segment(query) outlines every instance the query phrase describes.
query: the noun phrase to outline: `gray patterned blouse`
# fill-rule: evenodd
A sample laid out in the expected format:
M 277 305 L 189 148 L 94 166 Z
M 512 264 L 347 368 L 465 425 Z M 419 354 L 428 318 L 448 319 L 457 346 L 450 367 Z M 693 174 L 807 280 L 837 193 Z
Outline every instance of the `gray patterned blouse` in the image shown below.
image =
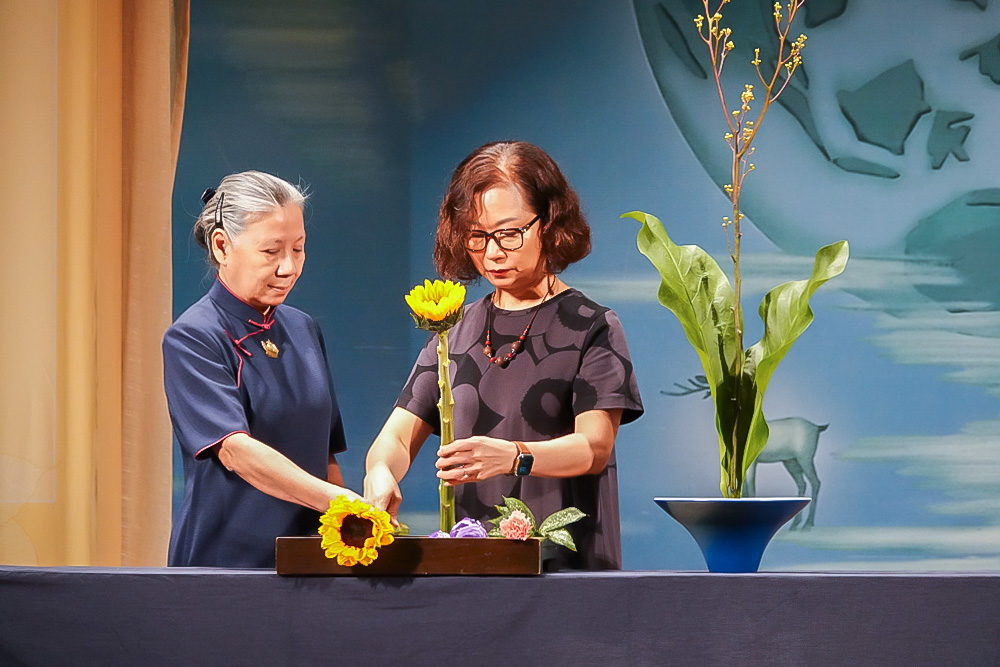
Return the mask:
M 448 333 L 454 401 L 454 432 L 456 439 L 478 435 L 530 442 L 555 438 L 573 432 L 575 416 L 594 409 L 623 409 L 621 424 L 632 422 L 642 414 L 643 408 L 621 324 L 613 311 L 594 302 L 577 290 L 569 289 L 536 307 L 516 312 L 493 308 L 491 343 L 497 356 L 504 356 L 538 310 L 523 348 L 505 369 L 490 363 L 483 351 L 488 323 L 490 295 L 468 306 L 462 320 Z M 538 521 L 563 507 L 576 506 L 589 516 L 570 526 L 579 553 L 558 547 L 551 568 L 620 569 L 622 565 L 616 456 L 613 449 L 606 468 L 597 474 L 565 478 L 516 477 L 505 475 L 455 488 L 459 519 L 465 515 L 482 521 L 497 515 L 494 505 L 501 504 L 501 496 L 516 497 L 527 503 Z M 439 434 L 436 335 L 432 335 L 420 354 L 396 404 L 433 426 Z

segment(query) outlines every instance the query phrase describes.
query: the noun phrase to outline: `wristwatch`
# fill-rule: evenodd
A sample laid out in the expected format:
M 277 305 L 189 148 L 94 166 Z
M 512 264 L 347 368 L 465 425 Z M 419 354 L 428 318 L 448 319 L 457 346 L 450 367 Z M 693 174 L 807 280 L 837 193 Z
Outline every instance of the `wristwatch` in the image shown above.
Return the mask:
M 511 474 L 519 477 L 530 475 L 534 461 L 534 457 L 526 445 L 520 441 L 513 441 L 519 451 L 514 460 Z

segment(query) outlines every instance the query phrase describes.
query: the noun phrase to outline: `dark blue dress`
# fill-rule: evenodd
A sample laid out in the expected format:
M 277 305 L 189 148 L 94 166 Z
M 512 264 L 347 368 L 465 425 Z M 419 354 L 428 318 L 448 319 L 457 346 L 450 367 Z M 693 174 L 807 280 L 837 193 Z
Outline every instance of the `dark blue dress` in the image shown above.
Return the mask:
M 173 523 L 168 564 L 174 566 L 274 567 L 274 538 L 318 533 L 319 512 L 266 495 L 224 467 L 215 454 L 217 445 L 231 434 L 244 432 L 277 450 L 307 472 L 326 480 L 330 454 L 346 450 L 343 426 L 327 364 L 323 337 L 313 317 L 291 306 L 279 305 L 266 318 L 216 280 L 209 293 L 186 310 L 166 332 L 163 342 L 165 387 L 172 424 L 182 453 L 185 481 L 183 503 Z M 277 357 L 267 355 L 264 344 L 267 340 L 277 348 Z

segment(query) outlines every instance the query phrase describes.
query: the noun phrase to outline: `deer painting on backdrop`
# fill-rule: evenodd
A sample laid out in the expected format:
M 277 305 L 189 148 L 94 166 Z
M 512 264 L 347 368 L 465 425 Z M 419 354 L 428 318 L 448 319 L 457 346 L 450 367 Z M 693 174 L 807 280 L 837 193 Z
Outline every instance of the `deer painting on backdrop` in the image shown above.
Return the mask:
M 808 487 L 811 500 L 807 516 L 803 523 L 802 514 L 796 514 L 789 529 L 807 529 L 813 526 L 821 481 L 816 471 L 814 459 L 817 450 L 819 435 L 828 428 L 828 424 L 818 425 L 798 416 L 782 419 L 768 420 L 769 436 L 766 445 L 747 473 L 744 490 L 747 497 L 756 496 L 756 468 L 759 463 L 782 463 L 795 482 L 798 494 L 804 496 Z M 681 396 L 704 392 L 703 398 L 707 398 L 711 392 L 704 375 L 689 378 L 687 386 L 676 383 L 677 391 L 660 391 L 664 395 Z

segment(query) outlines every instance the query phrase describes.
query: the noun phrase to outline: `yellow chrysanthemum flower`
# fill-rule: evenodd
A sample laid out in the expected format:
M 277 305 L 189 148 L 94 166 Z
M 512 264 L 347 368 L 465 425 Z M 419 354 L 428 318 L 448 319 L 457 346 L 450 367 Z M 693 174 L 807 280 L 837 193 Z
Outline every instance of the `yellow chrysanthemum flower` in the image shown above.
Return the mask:
M 436 280 L 432 282 L 426 279 L 423 285 L 417 285 L 404 297 L 413 312 L 412 315 L 418 327 L 431 331 L 443 331 L 451 328 L 462 316 L 466 291 L 463 285 L 449 281 Z
M 350 499 L 345 496 L 339 496 L 330 502 L 330 507 L 322 516 L 319 532 L 322 537 L 321 545 L 327 558 L 336 558 L 339 565 L 350 566 L 357 564 L 367 566 L 377 558 L 379 547 L 392 543 L 394 538 L 388 513 L 360 500 Z

